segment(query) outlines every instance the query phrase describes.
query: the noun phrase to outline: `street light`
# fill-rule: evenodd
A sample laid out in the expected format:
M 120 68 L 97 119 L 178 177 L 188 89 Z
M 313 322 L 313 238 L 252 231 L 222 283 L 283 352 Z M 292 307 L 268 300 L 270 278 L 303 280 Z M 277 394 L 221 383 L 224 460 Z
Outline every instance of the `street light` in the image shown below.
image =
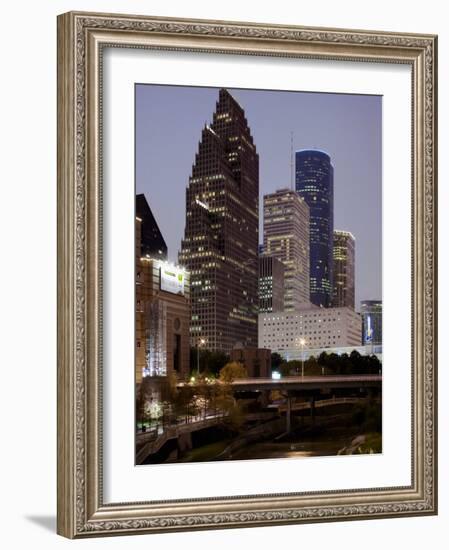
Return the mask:
M 300 338 L 299 343 L 302 351 L 301 358 L 302 358 L 301 361 L 302 365 L 301 366 L 301 376 L 304 377 L 304 349 L 306 342 L 307 341 L 303 338 Z
M 201 346 L 205 344 L 205 340 L 204 338 L 200 338 L 198 342 L 197 349 L 197 374 L 199 378 L 200 372 L 200 346 Z

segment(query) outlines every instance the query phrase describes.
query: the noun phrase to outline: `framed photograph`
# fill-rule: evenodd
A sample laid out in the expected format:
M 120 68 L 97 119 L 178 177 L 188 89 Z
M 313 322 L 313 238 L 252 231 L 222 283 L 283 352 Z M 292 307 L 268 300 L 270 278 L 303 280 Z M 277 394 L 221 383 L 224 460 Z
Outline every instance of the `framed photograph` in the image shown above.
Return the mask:
M 58 17 L 58 533 L 69 538 L 437 514 L 436 274 L 437 36 L 427 35 L 72 12 Z

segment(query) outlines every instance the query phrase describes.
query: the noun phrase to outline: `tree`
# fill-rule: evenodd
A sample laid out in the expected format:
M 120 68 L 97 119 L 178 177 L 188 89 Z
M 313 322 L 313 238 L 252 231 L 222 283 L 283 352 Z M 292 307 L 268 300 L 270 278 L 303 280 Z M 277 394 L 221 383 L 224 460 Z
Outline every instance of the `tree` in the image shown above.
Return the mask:
M 328 361 L 328 357 L 327 353 L 323 351 L 319 356 L 318 359 L 318 364 L 323 367 L 327 367 L 329 366 Z
M 219 386 L 214 396 L 214 401 L 215 409 L 224 415 L 227 414 L 230 409 L 234 404 L 234 400 L 231 392 L 230 392 L 228 387 L 224 386 Z
M 362 356 L 357 350 L 353 350 L 350 354 L 350 356 L 349 356 L 352 362 L 357 363 L 361 361 L 362 357 Z
M 210 352 L 208 359 L 208 362 L 206 366 L 206 371 L 218 377 L 220 371 L 229 361 L 229 356 L 223 352 L 219 351 Z
M 316 376 L 321 374 L 322 372 L 322 368 L 318 363 L 317 359 L 313 356 L 311 356 L 305 361 L 304 366 L 304 370 L 306 375 L 311 376 Z
M 341 374 L 342 366 L 340 358 L 336 353 L 330 353 L 327 359 L 328 367 L 337 374 Z
M 177 384 L 177 378 L 175 372 L 167 376 L 146 377 L 142 379 L 139 390 L 140 393 L 138 403 L 135 404 L 139 407 L 141 418 L 143 410 L 143 416 L 145 420 L 159 421 L 162 418 L 162 424 L 171 423 L 174 412 L 173 403 L 175 402 L 178 391 Z
M 341 374 L 342 368 L 342 363 L 339 356 L 334 353 L 327 354 L 326 352 L 322 352 L 318 358 L 318 363 L 320 367 L 325 367 L 333 374 Z
M 282 376 L 287 376 L 294 375 L 301 372 L 302 366 L 302 361 L 298 360 L 291 360 L 282 363 L 279 368 L 280 373 L 281 372 Z
M 383 366 L 376 355 L 361 355 L 357 350 L 353 350 L 349 355 L 345 353 L 341 355 L 338 355 L 334 353 L 327 354 L 326 352 L 322 352 L 318 358 L 318 363 L 320 367 L 324 367 L 333 374 L 344 374 L 348 375 L 355 374 L 380 374 Z
M 382 373 L 382 364 L 378 357 L 375 355 L 370 355 L 368 358 L 368 368 L 369 374 L 377 374 Z
M 199 367 L 200 373 L 205 373 L 217 376 L 222 368 L 229 362 L 229 356 L 221 351 L 213 351 L 199 347 Z M 198 369 L 198 351 L 197 347 L 190 347 L 190 374 L 189 379 L 192 375 L 196 376 Z
M 244 378 L 248 376 L 247 371 L 243 364 L 235 361 L 234 362 L 230 362 L 225 365 L 220 371 L 219 377 L 221 382 L 230 384 L 236 379 L 240 378 Z

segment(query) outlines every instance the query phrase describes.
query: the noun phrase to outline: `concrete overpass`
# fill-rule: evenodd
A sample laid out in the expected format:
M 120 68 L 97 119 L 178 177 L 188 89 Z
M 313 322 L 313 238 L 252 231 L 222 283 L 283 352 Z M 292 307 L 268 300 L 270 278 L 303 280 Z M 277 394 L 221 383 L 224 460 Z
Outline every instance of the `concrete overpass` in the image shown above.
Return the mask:
M 285 414 L 286 416 L 286 432 L 289 433 L 291 429 L 292 401 L 292 397 L 301 395 L 309 399 L 308 407 L 314 419 L 315 413 L 316 399 L 321 392 L 327 392 L 338 389 L 343 390 L 365 389 L 369 392 L 373 390 L 381 390 L 382 382 L 382 375 L 376 374 L 374 375 L 332 375 L 310 376 L 287 376 L 279 379 L 265 378 L 244 378 L 236 379 L 230 384 L 231 388 L 234 393 L 245 392 L 260 392 L 262 395 L 263 402 L 268 402 L 268 396 L 270 391 L 277 390 L 283 393 L 286 400 Z M 178 388 L 187 384 L 179 383 Z
M 322 376 L 290 376 L 279 379 L 265 378 L 253 378 L 237 379 L 233 381 L 231 385 L 235 391 L 280 390 L 280 391 L 309 390 L 331 389 L 342 388 L 348 389 L 353 388 L 380 388 L 382 381 L 382 375 L 324 375 Z
M 329 391 L 337 389 L 349 390 L 353 389 L 380 390 L 382 382 L 382 375 L 325 375 L 320 376 L 291 376 L 278 379 L 265 378 L 237 379 L 232 383 L 232 388 L 234 392 L 245 391 L 258 391 L 266 395 L 270 391 L 277 390 L 283 393 L 286 399 L 286 433 L 291 432 L 292 399 L 294 395 L 302 394 L 303 396 L 310 395 L 308 408 L 309 406 L 313 419 L 315 416 L 315 410 L 317 393 L 324 391 Z
M 335 389 L 340 388 L 344 389 L 359 388 L 380 388 L 382 383 L 382 375 L 324 375 L 320 376 L 288 376 L 280 379 L 264 378 L 245 378 L 235 379 L 231 384 L 233 391 L 258 391 L 277 390 L 284 391 L 307 390 Z M 189 384 L 179 382 L 178 387 L 182 387 Z

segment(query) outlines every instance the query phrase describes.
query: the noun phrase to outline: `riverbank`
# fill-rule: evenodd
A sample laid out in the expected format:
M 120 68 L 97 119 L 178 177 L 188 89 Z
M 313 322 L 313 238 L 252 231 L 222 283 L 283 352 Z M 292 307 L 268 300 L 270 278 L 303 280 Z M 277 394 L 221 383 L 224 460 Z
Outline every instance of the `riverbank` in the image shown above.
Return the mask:
M 321 409 L 317 408 L 313 416 L 308 409 L 296 410 L 287 424 L 284 416 L 268 419 L 264 422 L 251 420 L 238 430 L 222 424 L 197 431 L 191 434 L 190 444 L 183 448 L 174 440 L 167 443 L 158 456 L 149 457 L 145 462 L 207 462 L 229 460 L 244 460 L 325 456 L 332 456 L 348 454 L 370 454 L 382 452 L 381 422 L 378 413 L 379 404 L 371 403 L 364 406 L 351 404 L 337 405 Z M 287 433 L 288 425 L 292 429 Z M 377 412 L 374 416 L 372 411 Z
M 177 459 L 176 462 L 192 462 L 224 460 L 247 460 L 285 458 L 299 458 L 325 456 L 333 456 L 356 453 L 368 454 L 381 452 L 382 439 L 380 433 L 363 434 L 356 427 L 349 428 L 344 425 L 309 427 L 297 430 L 282 440 L 271 439 L 255 441 L 239 447 L 234 451 L 224 454 L 225 450 L 231 446 L 235 440 L 229 439 L 216 442 L 193 449 Z

